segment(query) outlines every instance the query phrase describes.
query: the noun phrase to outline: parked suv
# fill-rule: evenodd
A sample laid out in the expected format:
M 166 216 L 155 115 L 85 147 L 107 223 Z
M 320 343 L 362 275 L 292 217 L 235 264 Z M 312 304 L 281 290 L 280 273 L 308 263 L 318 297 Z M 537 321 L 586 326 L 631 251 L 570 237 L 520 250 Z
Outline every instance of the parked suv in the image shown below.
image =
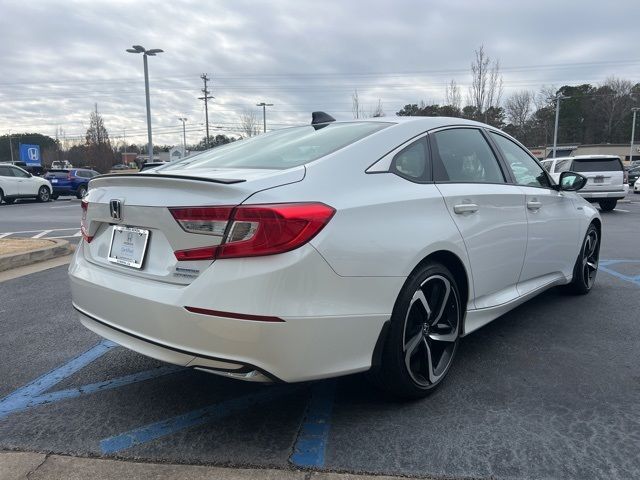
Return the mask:
M 21 168 L 12 164 L 2 163 L 0 166 L 0 203 L 4 202 L 11 205 L 16 199 L 25 198 L 35 198 L 41 202 L 49 202 L 51 193 L 51 185 L 47 180 L 33 175 Z
M 599 204 L 603 211 L 609 211 L 615 208 L 618 200 L 624 198 L 627 194 L 629 189 L 627 175 L 623 168 L 622 162 L 618 156 L 602 155 L 585 155 L 572 157 L 562 157 L 544 160 L 542 164 L 557 183 L 562 172 L 571 171 L 580 173 L 587 178 L 587 184 L 578 192 L 581 196 L 590 202 Z
M 75 169 L 51 169 L 46 173 L 44 178 L 50 181 L 53 188 L 52 198 L 56 199 L 61 195 L 74 195 L 78 198 L 82 198 L 86 195 L 88 188 L 88 183 L 90 179 L 100 174 L 94 170 L 77 168 Z

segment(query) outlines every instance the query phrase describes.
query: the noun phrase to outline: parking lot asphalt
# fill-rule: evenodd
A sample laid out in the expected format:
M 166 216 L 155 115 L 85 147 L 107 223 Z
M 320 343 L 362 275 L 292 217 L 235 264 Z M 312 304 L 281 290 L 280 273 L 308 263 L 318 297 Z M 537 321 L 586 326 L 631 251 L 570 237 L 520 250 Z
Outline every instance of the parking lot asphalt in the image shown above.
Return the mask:
M 604 228 L 600 271 L 592 293 L 576 298 L 559 289 L 550 290 L 460 341 L 459 355 L 446 382 L 431 397 L 415 402 L 399 402 L 370 386 L 362 375 L 306 384 L 264 386 L 238 382 L 195 371 L 177 368 L 152 360 L 100 339 L 80 325 L 71 307 L 65 266 L 54 268 L 0 283 L 0 449 L 177 463 L 309 469 L 461 478 L 540 479 L 640 478 L 640 366 L 638 297 L 640 285 L 640 202 L 634 199 L 603 215 Z M 0 207 L 0 225 L 5 225 L 5 206 Z
M 81 237 L 79 228 L 81 212 L 80 201 L 74 197 L 65 196 L 53 201 L 45 203 L 40 203 L 34 200 L 21 200 L 11 205 L 0 204 L 0 238 L 63 238 L 72 243 L 78 243 Z

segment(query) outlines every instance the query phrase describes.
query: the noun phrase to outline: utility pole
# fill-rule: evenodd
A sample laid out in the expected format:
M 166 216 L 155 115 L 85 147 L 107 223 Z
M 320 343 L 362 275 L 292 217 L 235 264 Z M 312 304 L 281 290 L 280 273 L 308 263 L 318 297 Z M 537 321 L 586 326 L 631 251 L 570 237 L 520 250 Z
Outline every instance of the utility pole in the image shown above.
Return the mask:
M 640 107 L 634 107 L 631 109 L 633 113 L 632 125 L 632 129 L 630 145 L 629 161 L 632 162 L 633 160 L 633 148 L 635 137 L 636 112 L 640 111 Z
M 182 122 L 183 130 L 183 156 L 186 156 L 186 124 L 187 118 L 185 117 L 179 117 L 178 119 Z
M 205 96 L 199 98 L 200 100 L 204 100 L 205 109 L 206 129 L 206 137 L 207 147 L 209 144 L 209 128 L 208 105 L 208 99 L 214 99 L 215 97 L 209 95 L 209 91 L 207 87 L 207 83 L 209 80 L 207 73 L 203 73 L 200 77 L 203 81 L 205 87 L 201 90 Z
M 557 142 L 558 128 L 559 120 L 560 104 L 560 100 L 569 98 L 571 97 L 561 95 L 563 94 L 558 94 L 556 97 L 556 109 L 555 120 L 554 135 L 553 154 L 552 158 L 556 158 Z
M 267 133 L 266 132 L 266 107 L 269 106 L 273 106 L 273 104 L 269 103 L 262 102 L 255 105 L 257 106 L 261 106 L 263 110 L 263 132 Z
M 9 130 L 9 143 L 10 151 L 11 163 L 13 163 L 14 159 L 13 154 L 12 141 L 11 137 L 11 133 Z M 635 113 L 634 114 L 635 116 Z

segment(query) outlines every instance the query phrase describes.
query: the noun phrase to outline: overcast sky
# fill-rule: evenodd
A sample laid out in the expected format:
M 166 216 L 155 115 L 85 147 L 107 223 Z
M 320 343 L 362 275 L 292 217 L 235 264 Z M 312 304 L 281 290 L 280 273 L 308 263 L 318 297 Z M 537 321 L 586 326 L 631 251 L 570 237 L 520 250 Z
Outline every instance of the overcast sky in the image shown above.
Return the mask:
M 429 102 L 442 103 L 446 83 L 455 78 L 465 95 L 470 81 L 469 66 L 475 50 L 483 43 L 488 55 L 501 61 L 506 96 L 518 89 L 539 90 L 540 86 L 601 82 L 613 74 L 640 83 L 640 0 L 594 1 L 525 0 L 517 1 L 402 1 L 360 0 L 204 1 L 16 1 L 0 0 L 0 133 L 32 131 L 53 135 L 58 125 L 70 136 L 83 136 L 96 101 L 112 138 L 119 143 L 126 128 L 128 141 L 145 143 L 146 129 L 142 56 L 124 52 L 134 43 L 166 52 L 150 59 L 151 102 L 154 143 L 181 144 L 180 115 L 188 118 L 188 143 L 197 142 L 205 133 L 200 73 L 207 72 L 212 79 L 210 85 L 215 98 L 209 110 L 210 122 L 222 132 L 238 130 L 239 115 L 248 108 L 261 120 L 261 110 L 254 105 L 262 100 L 276 105 L 267 111 L 269 128 L 309 122 L 312 110 L 324 110 L 339 118 L 351 118 L 351 94 L 357 89 L 365 111 L 372 111 L 380 98 L 385 114 L 392 115 L 407 103 Z

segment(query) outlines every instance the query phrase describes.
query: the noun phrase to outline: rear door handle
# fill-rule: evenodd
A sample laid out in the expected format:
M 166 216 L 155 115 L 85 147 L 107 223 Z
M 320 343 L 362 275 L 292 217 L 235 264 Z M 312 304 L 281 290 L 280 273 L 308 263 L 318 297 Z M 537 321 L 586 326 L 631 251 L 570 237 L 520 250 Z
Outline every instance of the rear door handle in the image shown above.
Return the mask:
M 527 208 L 530 210 L 536 211 L 540 209 L 542 207 L 542 203 L 538 201 L 533 200 L 527 202 Z
M 477 204 L 471 203 L 464 203 L 462 204 L 458 204 L 453 207 L 455 213 L 458 214 L 471 213 L 475 213 L 478 209 L 479 208 Z

